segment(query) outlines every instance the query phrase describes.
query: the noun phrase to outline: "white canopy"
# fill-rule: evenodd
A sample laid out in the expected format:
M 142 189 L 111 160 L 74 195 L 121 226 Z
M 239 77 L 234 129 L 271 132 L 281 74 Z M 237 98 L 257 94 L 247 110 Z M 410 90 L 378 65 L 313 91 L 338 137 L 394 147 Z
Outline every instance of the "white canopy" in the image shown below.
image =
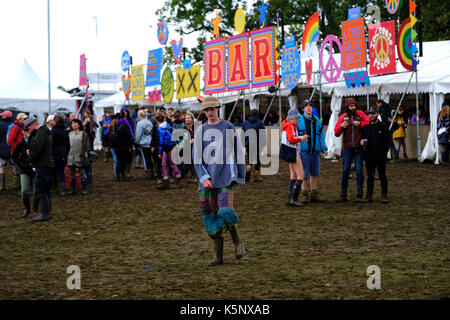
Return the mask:
M 4 109 L 13 107 L 22 111 L 39 114 L 38 115 L 41 120 L 44 112 L 48 112 L 48 83 L 44 82 L 34 71 L 25 59 L 24 60 L 16 82 L 6 88 L 0 89 L 0 107 Z M 51 112 L 54 112 L 58 109 L 64 109 L 70 112 L 76 112 L 76 104 L 75 99 L 65 92 L 57 88 L 51 87 L 51 94 L 52 101 L 51 106 Z

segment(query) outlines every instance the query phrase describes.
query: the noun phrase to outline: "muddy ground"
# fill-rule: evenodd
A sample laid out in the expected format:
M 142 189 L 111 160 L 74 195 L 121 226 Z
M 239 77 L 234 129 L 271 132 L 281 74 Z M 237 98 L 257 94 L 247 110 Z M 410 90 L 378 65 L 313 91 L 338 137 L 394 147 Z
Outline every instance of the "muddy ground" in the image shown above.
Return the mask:
M 198 193 L 195 185 L 185 183 L 182 190 L 157 191 L 154 181 L 144 181 L 142 169 L 132 169 L 133 181 L 117 182 L 112 179 L 112 163 L 104 163 L 100 158 L 94 165 L 94 183 L 87 196 L 53 196 L 52 220 L 45 223 L 32 223 L 30 218 L 20 218 L 22 207 L 20 198 L 8 192 L 0 195 L 0 299 L 435 299 L 450 298 L 450 214 L 449 205 L 450 167 L 412 162 L 402 162 L 387 165 L 391 203 L 381 205 L 379 180 L 375 181 L 375 202 L 371 204 L 338 203 L 334 201 L 339 194 L 341 163 L 323 160 L 319 191 L 326 202 L 297 209 L 285 206 L 285 191 L 288 178 L 287 166 L 282 164 L 278 175 L 264 177 L 264 183 L 252 183 L 237 187 L 235 194 L 235 208 L 240 219 L 239 230 L 249 253 L 244 259 L 236 261 L 230 235 L 225 236 L 225 265 L 208 268 L 205 264 L 212 256 L 212 244 L 204 231 L 198 207 Z M 75 264 L 81 268 L 81 290 L 68 290 L 66 268 Z M 367 289 L 367 268 L 372 264 L 381 268 L 381 290 Z M 355 198 L 356 180 L 351 178 L 349 198 Z M 11 173 L 9 168 L 8 187 L 11 188 Z

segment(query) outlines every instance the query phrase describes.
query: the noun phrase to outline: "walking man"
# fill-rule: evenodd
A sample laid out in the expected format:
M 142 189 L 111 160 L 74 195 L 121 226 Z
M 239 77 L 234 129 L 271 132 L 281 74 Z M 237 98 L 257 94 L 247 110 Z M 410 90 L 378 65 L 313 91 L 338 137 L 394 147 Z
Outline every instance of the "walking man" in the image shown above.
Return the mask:
M 51 133 L 47 126 L 45 125 L 40 126 L 36 118 L 33 114 L 25 120 L 25 129 L 29 129 L 31 133 L 28 153 L 29 155 L 31 164 L 35 171 L 35 176 L 34 180 L 35 186 L 35 201 L 39 203 L 40 211 L 40 215 L 32 219 L 35 222 L 45 221 L 50 219 L 51 205 L 51 196 L 50 192 L 53 169 L 54 167 L 52 149 L 52 138 Z
M 306 142 L 302 142 L 299 144 L 300 152 L 299 152 L 302 162 L 304 173 L 304 182 L 302 185 L 302 198 L 301 203 L 314 202 L 321 202 L 318 196 L 318 177 L 320 174 L 320 152 L 324 152 L 325 156 L 328 154 L 325 142 L 325 137 L 322 123 L 318 117 L 313 114 L 313 106 L 311 101 L 306 100 L 301 104 L 304 112 L 299 118 L 297 122 L 297 128 L 299 136 L 307 135 L 311 138 Z M 309 176 L 311 193 L 309 200 L 308 198 L 307 179 Z
M 364 182 L 363 165 L 363 148 L 360 143 L 362 134 L 362 128 L 368 124 L 369 124 L 369 119 L 362 111 L 357 110 L 356 101 L 354 98 L 345 98 L 345 104 L 346 112 L 339 117 L 334 130 L 336 138 L 343 134 L 344 145 L 343 156 L 343 168 L 341 180 L 341 194 L 337 200 L 337 202 L 347 201 L 347 194 L 349 174 L 353 158 L 355 158 L 355 164 L 357 176 L 357 202 L 363 202 L 363 186 Z
M 388 203 L 387 197 L 388 187 L 388 183 L 386 175 L 386 171 L 387 153 L 389 149 L 389 130 L 387 124 L 379 121 L 378 117 L 379 113 L 379 109 L 376 107 L 372 107 L 369 111 L 370 124 L 364 127 L 362 137 L 361 144 L 366 148 L 365 156 L 365 160 L 368 178 L 367 179 L 367 192 L 365 201 L 369 202 L 373 202 L 373 194 L 375 175 L 375 168 L 377 168 L 381 184 L 382 203 Z
M 235 255 L 238 260 L 244 257 L 246 253 L 243 242 L 240 240 L 236 225 L 239 221 L 233 207 L 233 185 L 238 184 L 244 184 L 246 172 L 245 163 L 245 154 L 241 142 L 237 137 L 233 125 L 228 121 L 219 119 L 218 113 L 220 106 L 216 97 L 209 96 L 202 101 L 202 109 L 208 120 L 196 130 L 194 137 L 194 165 L 199 181 L 200 203 L 200 209 L 203 216 L 203 220 L 206 231 L 214 243 L 214 258 L 207 265 L 212 266 L 223 264 L 223 232 L 229 230 L 235 247 Z

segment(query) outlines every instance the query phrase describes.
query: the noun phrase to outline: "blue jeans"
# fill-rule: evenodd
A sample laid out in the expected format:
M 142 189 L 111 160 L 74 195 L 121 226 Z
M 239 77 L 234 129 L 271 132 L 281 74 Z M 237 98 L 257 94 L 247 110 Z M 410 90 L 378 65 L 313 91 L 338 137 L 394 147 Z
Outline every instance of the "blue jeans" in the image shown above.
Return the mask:
M 341 192 L 343 195 L 347 195 L 348 185 L 349 173 L 353 158 L 355 158 L 355 162 L 357 177 L 357 192 L 358 196 L 362 196 L 363 194 L 364 177 L 363 170 L 363 161 L 364 149 L 361 147 L 355 148 L 344 149 L 343 156 L 343 168 L 341 182 Z
M 112 148 L 110 148 L 110 151 L 113 158 L 113 166 L 114 174 L 117 175 L 117 165 L 118 161 L 117 156 L 114 149 Z

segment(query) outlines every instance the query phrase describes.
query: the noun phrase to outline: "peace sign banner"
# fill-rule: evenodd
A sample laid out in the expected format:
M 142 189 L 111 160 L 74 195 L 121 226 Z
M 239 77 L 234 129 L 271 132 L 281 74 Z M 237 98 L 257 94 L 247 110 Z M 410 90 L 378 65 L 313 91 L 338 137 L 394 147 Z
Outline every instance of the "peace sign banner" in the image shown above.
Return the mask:
M 396 73 L 395 52 L 395 21 L 388 21 L 380 23 L 374 24 L 368 26 L 369 32 L 369 45 L 370 67 L 370 75 L 379 75 L 392 73 Z

